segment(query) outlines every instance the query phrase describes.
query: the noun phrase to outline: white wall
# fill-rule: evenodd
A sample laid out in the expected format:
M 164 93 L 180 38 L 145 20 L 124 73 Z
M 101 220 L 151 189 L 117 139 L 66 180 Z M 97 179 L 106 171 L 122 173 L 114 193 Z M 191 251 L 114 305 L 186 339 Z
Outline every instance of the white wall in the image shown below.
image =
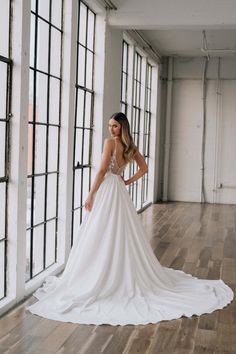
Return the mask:
M 168 200 L 200 202 L 201 198 L 201 160 L 203 117 L 202 92 L 202 84 L 201 80 L 203 65 L 203 58 L 174 58 L 174 72 L 171 133 L 170 166 L 169 171 Z M 205 165 L 205 179 L 206 201 L 212 203 L 223 203 L 236 204 L 236 165 L 235 161 L 236 147 L 236 141 L 235 137 L 236 127 L 236 57 L 224 57 L 219 62 L 218 58 L 210 59 L 207 72 L 206 124 Z M 220 80 L 217 80 L 218 64 L 219 68 Z

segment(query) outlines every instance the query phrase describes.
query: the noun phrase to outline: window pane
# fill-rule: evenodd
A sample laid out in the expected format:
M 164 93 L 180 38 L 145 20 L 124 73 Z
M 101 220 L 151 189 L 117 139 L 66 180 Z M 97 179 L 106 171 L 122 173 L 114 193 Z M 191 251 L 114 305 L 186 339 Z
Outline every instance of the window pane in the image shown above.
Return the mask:
M 6 123 L 1 121 L 0 122 L 0 177 L 4 177 L 5 175 L 5 158 L 6 140 Z
M 37 68 L 45 72 L 48 72 L 48 51 L 49 31 L 49 25 L 45 22 L 39 19 L 38 20 L 38 39 L 37 58 Z
M 45 197 L 45 176 L 37 176 L 36 178 L 35 176 L 34 191 L 34 224 L 37 224 L 44 221 L 44 213 L 45 207 L 44 203 Z
M 84 45 L 86 44 L 86 32 L 87 14 L 87 10 L 85 5 L 81 2 L 80 3 L 79 26 L 79 42 Z
M 87 42 L 87 46 L 89 49 L 93 51 L 94 49 L 94 32 L 95 16 L 92 12 L 92 11 L 89 10 L 88 13 L 88 29 Z
M 56 208 L 57 184 L 57 174 L 50 174 L 49 173 L 48 178 L 47 199 L 47 219 L 49 219 L 56 216 Z
M 52 75 L 59 77 L 60 75 L 60 67 L 61 59 L 60 55 L 61 51 L 61 33 L 57 30 L 52 27 L 51 28 L 51 39 L 52 37 L 51 44 L 51 60 L 50 71 Z
M 81 46 L 79 46 L 78 53 L 78 77 L 77 81 L 78 85 L 84 86 L 85 82 L 85 49 Z
M 35 136 L 35 173 L 41 173 L 45 171 L 46 157 L 46 127 L 41 125 L 39 125 L 35 126 L 36 133 Z
M 32 185 L 32 178 L 30 177 L 28 178 L 27 179 L 27 222 L 26 222 L 27 224 L 27 228 L 31 226 L 31 201 Z
M 38 11 L 39 15 L 47 20 L 49 20 L 49 10 L 50 0 L 38 0 Z
M 89 192 L 89 183 L 90 169 L 88 168 L 84 168 L 83 171 L 83 206 L 84 204 Z
M 0 200 L 1 204 L 0 213 L 0 239 L 4 238 L 6 236 L 5 233 L 5 216 L 6 209 L 5 211 L 6 195 L 6 182 L 1 182 L 0 185 Z
M 77 92 L 77 115 L 76 126 L 82 127 L 83 125 L 84 106 L 84 100 L 85 92 L 82 90 L 78 89 Z
M 61 28 L 61 24 L 62 8 L 62 0 L 51 0 L 52 4 L 52 13 L 51 20 L 53 24 L 59 28 Z
M 49 221 L 46 226 L 46 236 L 47 234 L 46 241 L 46 267 L 47 267 L 55 262 L 55 242 L 56 238 L 55 231 L 55 220 L 51 220 L 53 221 Z
M 93 53 L 92 53 L 89 51 L 87 51 L 87 55 L 86 72 L 86 87 L 90 89 L 92 89 L 93 77 Z
M 80 206 L 81 204 L 81 169 L 76 169 L 75 172 L 74 191 L 74 207 L 76 208 Z
M 75 158 L 75 164 L 77 165 L 78 161 L 81 166 L 82 162 L 82 138 L 83 130 L 78 128 L 77 130 L 76 128 L 76 141 Z
M 4 279 L 5 269 L 4 270 L 5 264 L 5 241 L 1 241 L 3 242 L 0 242 L 0 298 L 3 298 L 4 296 L 5 283 Z
M 43 259 L 44 239 L 44 225 L 40 225 L 40 226 L 35 227 L 33 233 L 33 276 L 37 275 L 39 272 L 43 270 Z
M 48 78 L 47 76 L 40 73 L 38 74 L 37 75 L 37 87 L 36 96 L 37 94 L 36 101 L 36 121 L 41 122 L 46 122 L 47 120 L 47 92 Z
M 0 87 L 0 118 L 6 118 L 6 106 L 7 82 L 7 64 L 2 62 L 0 62 L 0 78 L 1 82 Z
M 92 94 L 88 92 L 86 94 L 86 102 L 85 119 L 85 126 L 89 128 L 91 127 L 91 115 L 92 111 L 91 113 L 92 103 Z
M 51 77 L 50 80 L 50 87 L 49 106 L 49 115 L 50 123 L 57 124 L 59 124 L 59 117 L 60 97 L 60 81 Z
M 1 2 L 0 21 L 0 53 L 3 57 L 4 56 L 8 57 L 9 53 L 9 47 L 8 49 L 9 39 L 9 1 L 5 0 Z
M 83 164 L 89 164 L 89 156 L 90 140 L 90 130 L 85 130 L 84 133 L 84 139 L 83 146 L 84 144 L 83 159 Z
M 30 254 L 31 238 L 31 230 L 27 230 L 26 235 L 26 266 L 25 277 L 25 281 L 28 281 L 30 278 Z
M 58 127 L 50 126 L 49 129 L 49 140 L 48 159 L 48 171 L 57 171 L 58 149 L 58 139 L 59 129 Z

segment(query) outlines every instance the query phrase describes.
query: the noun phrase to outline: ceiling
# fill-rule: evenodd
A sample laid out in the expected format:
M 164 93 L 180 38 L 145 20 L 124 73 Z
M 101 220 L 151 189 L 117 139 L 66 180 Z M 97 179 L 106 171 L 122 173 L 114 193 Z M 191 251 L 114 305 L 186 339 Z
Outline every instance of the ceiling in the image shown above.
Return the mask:
M 212 56 L 236 55 L 236 0 L 136 0 L 112 0 L 112 2 L 117 8 L 117 10 L 110 10 L 108 16 L 108 21 L 110 25 L 116 28 L 129 29 L 136 29 L 161 55 L 188 56 L 200 56 L 207 54 L 202 51 L 203 31 L 205 31 L 206 40 L 205 44 L 207 48 Z

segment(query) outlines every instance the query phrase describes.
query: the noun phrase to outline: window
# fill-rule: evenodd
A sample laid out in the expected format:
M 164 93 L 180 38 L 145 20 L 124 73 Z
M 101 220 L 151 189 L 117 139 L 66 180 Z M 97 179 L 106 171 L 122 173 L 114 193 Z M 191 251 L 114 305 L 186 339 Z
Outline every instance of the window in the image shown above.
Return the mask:
M 0 91 L 0 300 L 7 296 L 7 284 L 6 280 L 7 272 L 7 240 L 8 242 L 7 231 L 8 221 L 7 217 L 8 195 L 9 167 L 9 123 L 11 116 L 11 82 L 12 62 L 10 58 L 10 29 L 11 7 L 11 0 L 5 1 L 1 4 L 0 21 L 0 76 L 1 80 Z
M 30 50 L 30 75 L 28 129 L 28 164 L 27 187 L 27 214 L 26 251 L 27 258 L 26 273 L 26 281 L 28 281 L 57 261 L 57 233 L 58 211 L 58 190 L 59 168 L 60 124 L 61 71 L 62 22 L 63 12 L 63 0 L 49 0 L 45 1 L 31 0 L 31 27 Z
M 71 244 L 73 244 L 73 236 L 82 220 L 83 214 L 83 203 L 89 192 L 91 181 L 91 158 L 92 144 L 93 122 L 93 103 L 94 99 L 93 82 L 94 54 L 95 26 L 95 14 L 91 11 L 87 5 L 80 1 L 79 4 L 78 26 L 77 33 L 77 63 L 76 86 L 75 84 L 76 94 L 75 119 L 74 132 L 73 182 L 72 201 L 72 229 Z
M 145 96 L 145 113 L 144 117 L 143 138 L 144 138 L 143 145 L 143 155 L 148 166 L 149 165 L 150 149 L 150 143 L 151 121 L 151 98 L 152 76 L 152 67 L 148 62 L 147 64 L 146 75 Z M 147 201 L 148 203 L 148 186 L 149 172 L 143 176 L 142 181 L 142 208 Z
M 121 109 L 123 113 L 127 116 L 128 108 L 127 96 L 128 82 L 128 62 L 129 50 L 129 46 L 127 42 L 123 40 L 122 60 L 122 68 L 121 87 Z
M 131 129 L 131 133 L 132 133 L 135 145 L 140 149 L 140 135 L 141 131 L 142 107 L 141 97 L 142 91 L 142 58 L 139 53 L 135 52 L 134 56 L 134 65 L 133 88 L 133 101 L 132 106 Z M 136 207 L 136 208 L 140 209 L 141 205 L 141 188 L 140 181 L 136 181 L 130 185 L 129 189 L 130 195 Z M 130 175 L 133 175 L 137 170 L 137 165 L 133 162 L 130 166 Z
M 125 41 L 123 40 L 121 86 L 121 109 L 127 116 L 130 122 L 132 136 L 136 145 L 145 158 L 147 164 L 149 164 L 150 148 L 151 111 L 151 104 L 152 66 L 147 61 L 145 57 L 144 59 L 134 47 L 133 51 L 129 49 L 130 45 Z M 142 209 L 149 202 L 148 195 L 149 174 L 145 174 L 142 179 L 135 182 L 129 186 L 129 192 L 132 200 L 138 210 Z M 137 165 L 133 162 L 125 172 L 125 178 L 128 178 L 134 174 L 137 170 Z M 131 74 L 129 76 L 128 67 L 128 63 L 133 63 L 133 69 L 130 70 Z M 133 92 L 128 92 L 129 89 Z

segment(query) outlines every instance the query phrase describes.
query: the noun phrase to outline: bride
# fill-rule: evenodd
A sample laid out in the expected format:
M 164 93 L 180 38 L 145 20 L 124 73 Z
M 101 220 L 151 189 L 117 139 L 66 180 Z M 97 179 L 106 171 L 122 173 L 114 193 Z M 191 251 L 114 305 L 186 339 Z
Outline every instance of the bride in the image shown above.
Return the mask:
M 221 280 L 211 280 L 199 279 L 181 271 L 161 266 L 154 253 L 145 235 L 145 231 L 141 223 L 125 186 L 134 182 L 146 173 L 148 168 L 143 157 L 135 146 L 130 133 L 129 123 L 125 115 L 120 112 L 112 115 L 109 121 L 109 129 L 111 137 L 105 140 L 100 169 L 97 174 L 85 203 L 86 213 L 85 217 L 77 232 L 64 272 L 60 277 L 52 276 L 46 277 L 44 284 L 33 294 L 39 301 L 25 308 L 33 313 L 52 320 L 84 324 L 105 324 L 116 325 L 156 323 L 163 320 L 170 320 L 186 316 L 199 315 L 221 309 L 232 301 L 234 295 L 231 289 Z M 120 176 L 128 163 L 134 159 L 140 169 L 130 178 L 126 181 Z

